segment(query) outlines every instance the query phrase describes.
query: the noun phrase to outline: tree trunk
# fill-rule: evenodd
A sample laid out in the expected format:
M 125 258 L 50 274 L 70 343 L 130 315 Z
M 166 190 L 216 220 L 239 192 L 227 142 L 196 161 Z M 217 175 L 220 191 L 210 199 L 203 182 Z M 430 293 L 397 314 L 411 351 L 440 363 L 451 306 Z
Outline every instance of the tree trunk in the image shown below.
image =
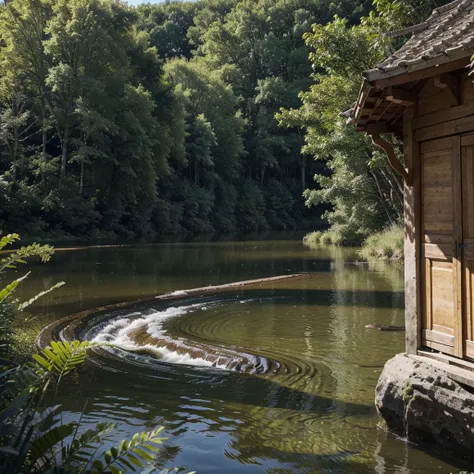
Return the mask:
M 63 135 L 62 146 L 61 166 L 60 173 L 60 182 L 65 180 L 66 175 L 67 160 L 68 150 L 68 144 L 69 132 L 67 128 L 68 127 L 65 127 L 64 136 Z
M 388 218 L 389 222 L 393 225 L 394 223 L 393 219 L 386 204 L 387 200 L 387 198 L 384 192 L 383 191 L 379 181 L 375 172 L 370 172 L 374 180 L 380 197 L 380 201 L 385 212 Z
M 81 161 L 80 178 L 80 183 L 79 192 L 79 196 L 82 196 L 83 192 L 84 180 L 84 169 L 85 167 L 84 160 Z
M 46 115 L 46 106 L 44 96 L 44 92 L 43 90 L 41 101 L 41 111 L 42 133 L 42 144 L 41 148 L 42 160 L 42 164 L 40 172 L 41 176 L 41 181 L 43 189 L 47 188 L 46 187 L 46 177 L 44 171 L 44 163 L 46 159 L 47 132 L 46 127 L 47 116 Z
M 301 165 L 301 179 L 302 193 L 304 193 L 306 189 L 306 168 L 307 160 L 306 155 L 304 155 L 302 156 Z
M 15 122 L 14 123 L 13 130 L 14 140 L 13 147 L 12 166 L 13 182 L 17 182 L 18 151 L 19 147 L 19 132 L 17 120 L 18 110 L 15 98 L 14 100 L 13 107 L 13 114 Z
M 394 175 L 390 176 L 390 171 L 387 175 L 382 168 L 381 173 L 385 179 L 389 186 L 391 193 L 391 200 L 392 206 L 395 212 L 399 215 L 401 215 L 403 208 L 403 194 L 400 194 L 399 183 L 397 179 Z M 395 200 L 395 195 L 396 197 L 396 203 Z

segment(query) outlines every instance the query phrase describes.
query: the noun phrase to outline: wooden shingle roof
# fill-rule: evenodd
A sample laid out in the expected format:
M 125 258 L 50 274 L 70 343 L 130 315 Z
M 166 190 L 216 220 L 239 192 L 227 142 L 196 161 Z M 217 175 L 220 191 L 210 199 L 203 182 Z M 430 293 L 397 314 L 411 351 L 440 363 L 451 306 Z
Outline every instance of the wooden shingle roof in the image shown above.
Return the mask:
M 401 31 L 389 33 L 389 36 L 398 36 L 413 33 L 412 37 L 405 45 L 374 69 L 367 71 L 365 75 L 369 82 L 388 76 L 393 76 L 429 66 L 434 62 L 438 65 L 447 62 L 466 56 L 471 52 L 474 46 L 474 0 L 457 0 L 432 11 L 432 15 L 423 23 Z
M 384 125 L 388 132 L 400 129 L 404 110 L 414 99 L 417 84 L 421 79 L 467 67 L 470 58 L 474 53 L 474 0 L 456 0 L 435 10 L 424 23 L 399 31 L 389 33 L 390 37 L 413 34 L 406 44 L 375 68 L 364 72 L 365 77 L 357 102 L 353 108 L 346 113 L 350 121 L 355 123 L 359 131 L 369 131 L 370 127 Z

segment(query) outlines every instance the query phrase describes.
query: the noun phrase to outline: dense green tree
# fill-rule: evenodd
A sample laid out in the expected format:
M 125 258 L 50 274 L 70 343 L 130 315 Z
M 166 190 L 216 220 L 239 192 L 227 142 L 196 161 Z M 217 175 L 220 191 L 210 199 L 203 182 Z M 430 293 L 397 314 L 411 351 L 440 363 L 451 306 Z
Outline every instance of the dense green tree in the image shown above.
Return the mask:
M 182 106 L 186 132 L 184 143 L 185 160 L 173 165 L 173 172 L 194 185 L 182 198 L 196 200 L 210 192 L 213 197 L 212 213 L 206 214 L 209 221 L 202 227 L 207 231 L 232 232 L 236 230 L 234 215 L 235 191 L 229 191 L 229 196 L 225 195 L 228 189 L 233 189 L 233 182 L 239 178 L 240 160 L 244 152 L 242 135 L 245 124 L 239 113 L 237 100 L 230 86 L 225 85 L 218 72 L 209 71 L 204 62 L 199 59 L 188 61 L 184 59 L 176 59 L 167 63 L 165 69 L 169 81 L 173 84 L 176 97 Z M 195 227 L 185 219 L 182 224 L 186 230 L 195 232 Z M 217 193 L 220 199 L 214 198 Z
M 175 57 L 181 57 L 192 58 L 192 47 L 187 36 L 188 30 L 193 24 L 194 17 L 199 8 L 198 4 L 194 2 L 169 1 L 159 4 L 146 4 L 139 7 L 137 9 L 139 15 L 137 25 L 139 29 L 147 32 L 150 36 L 151 44 L 156 47 L 161 58 L 167 59 Z
M 227 180 L 238 177 L 239 161 L 244 152 L 242 135 L 245 123 L 239 111 L 237 99 L 231 87 L 224 83 L 218 72 L 210 71 L 202 60 L 173 60 L 167 64 L 165 70 L 170 80 L 175 86 L 175 93 L 182 96 L 182 101 L 191 115 L 196 116 L 202 114 L 204 120 L 209 121 L 214 137 L 209 145 L 212 156 L 213 165 L 218 175 Z
M 286 130 L 279 128 L 274 114 L 282 107 L 296 107 L 300 105 L 299 92 L 308 90 L 311 82 L 311 64 L 308 58 L 309 50 L 303 38 L 304 34 L 311 30 L 312 23 L 329 21 L 335 12 L 346 12 L 354 20 L 364 9 L 363 2 L 344 1 L 337 4 L 323 0 L 241 0 L 224 18 L 220 17 L 209 25 L 204 35 L 204 42 L 199 51 L 212 68 L 221 68 L 223 76 L 241 98 L 240 105 L 247 123 L 245 137 L 246 159 L 244 163 L 245 176 L 260 180 L 262 187 L 267 178 L 286 179 L 299 178 L 302 192 L 306 187 L 307 157 L 298 155 L 303 142 L 304 131 L 298 127 Z
M 394 223 L 400 219 L 402 207 L 402 189 L 400 181 L 380 153 L 376 151 L 366 136 L 357 133 L 352 126 L 347 126 L 341 112 L 351 108 L 358 94 L 362 72 L 378 63 L 383 57 L 381 50 L 373 47 L 370 31 L 366 26 L 349 26 L 346 20 L 338 18 L 326 25 L 315 25 L 312 32 L 306 35 L 307 44 L 312 48 L 311 59 L 317 73 L 313 74 L 313 84 L 310 91 L 302 95 L 303 105 L 300 109 L 284 109 L 279 116 L 281 123 L 290 127 L 307 127 L 306 143 L 302 151 L 326 162 L 329 173 L 315 176 L 318 188 L 304 192 L 309 206 L 325 203 L 332 205 L 325 216 L 331 227 L 332 240 L 338 243 L 360 243 L 367 235 L 382 228 L 387 221 Z
M 444 4 L 444 0 L 340 0 L 221 0 L 175 1 L 131 7 L 117 0 L 13 0 L 0 4 L 0 226 L 6 230 L 15 228 L 35 237 L 62 238 L 132 238 L 184 233 L 243 232 L 311 226 L 327 208 L 326 217 L 341 242 L 355 241 L 400 217 L 400 181 L 366 139 L 344 124 L 339 112 L 349 108 L 357 95 L 360 73 L 380 60 L 385 52 L 405 39 L 383 40 L 379 32 L 402 28 L 410 21 L 420 21 L 432 7 Z M 312 208 L 306 210 L 302 193 Z
M 101 222 L 102 231 L 129 236 L 149 232 L 148 222 L 156 194 L 156 180 L 167 168 L 166 161 L 171 148 L 171 128 L 163 121 L 169 119 L 169 112 L 158 114 L 154 98 L 167 95 L 161 77 L 158 57 L 146 40 L 135 34 L 132 27 L 135 16 L 129 8 L 110 0 L 86 0 L 43 2 L 32 0 L 15 0 L 1 7 L 0 32 L 6 46 L 2 51 L 2 67 L 5 72 L 2 78 L 2 135 L 6 168 L 4 178 L 8 199 L 5 214 L 14 213 L 20 196 L 26 192 L 42 199 L 41 208 L 30 207 L 52 232 L 64 232 L 74 235 L 88 235 Z M 142 77 L 137 78 L 138 68 L 144 63 L 157 66 L 142 81 L 156 80 L 157 84 L 147 90 L 141 85 Z M 20 176 L 17 172 L 22 152 L 29 159 L 28 166 Z M 25 36 L 24 27 L 33 27 L 29 24 L 40 24 L 38 34 Z M 20 24 L 17 29 L 8 28 L 12 18 Z M 36 182 L 36 175 L 42 175 L 42 189 Z M 168 90 L 168 110 L 173 98 Z M 39 174 L 34 166 L 41 162 Z M 9 186 L 10 179 L 18 187 Z M 12 58 L 12 51 L 19 53 Z
M 11 129 L 11 136 L 5 135 L 4 139 L 10 140 L 10 145 L 4 141 L 12 161 L 13 181 L 17 179 L 17 161 L 29 155 L 34 171 L 41 175 L 43 187 L 46 183 L 47 175 L 53 170 L 47 152 L 49 122 L 46 106 L 47 87 L 46 82 L 50 64 L 43 45 L 47 24 L 52 12 L 52 4 L 39 0 L 17 0 L 3 6 L 0 12 L 0 36 L 3 46 L 0 50 L 1 65 L 3 117 L 11 119 L 9 124 L 5 123 L 6 127 Z M 29 153 L 24 148 L 20 151 L 21 146 L 20 142 L 25 142 L 25 138 L 37 131 L 41 132 L 41 145 L 31 149 L 31 141 Z M 27 116 L 31 119 L 25 122 Z
M 202 54 L 201 48 L 205 34 L 211 25 L 215 22 L 223 23 L 225 20 L 226 15 L 230 13 L 240 0 L 204 0 L 199 3 L 199 6 L 193 19 L 193 24 L 188 29 L 187 36 L 193 48 L 194 54 Z

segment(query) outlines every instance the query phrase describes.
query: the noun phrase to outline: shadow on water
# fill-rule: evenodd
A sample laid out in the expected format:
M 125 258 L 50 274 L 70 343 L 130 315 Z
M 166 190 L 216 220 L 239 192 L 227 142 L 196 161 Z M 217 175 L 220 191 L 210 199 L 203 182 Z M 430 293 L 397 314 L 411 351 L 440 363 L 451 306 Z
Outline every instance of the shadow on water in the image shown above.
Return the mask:
M 289 300 L 293 305 L 310 305 L 316 308 L 319 306 L 330 306 L 336 304 L 346 306 L 362 306 L 382 308 L 393 308 L 404 309 L 404 293 L 402 292 L 367 290 L 332 290 L 310 289 L 283 289 L 269 290 L 266 292 L 259 290 L 245 289 L 240 294 L 246 298 L 256 298 L 276 296 L 273 300 L 273 304 L 288 304 Z

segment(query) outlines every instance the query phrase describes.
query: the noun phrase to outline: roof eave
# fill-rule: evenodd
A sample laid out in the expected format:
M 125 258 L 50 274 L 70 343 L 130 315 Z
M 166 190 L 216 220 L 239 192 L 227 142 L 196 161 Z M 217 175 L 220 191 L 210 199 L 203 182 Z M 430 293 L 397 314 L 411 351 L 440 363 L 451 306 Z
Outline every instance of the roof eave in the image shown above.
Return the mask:
M 474 44 L 468 47 L 464 46 L 460 46 L 447 51 L 446 54 L 440 54 L 434 57 L 427 59 L 420 59 L 407 62 L 403 65 L 385 69 L 377 68 L 366 71 L 364 75 L 367 81 L 372 85 L 378 88 L 382 88 L 397 84 L 398 85 L 414 81 L 412 74 L 426 71 L 425 77 L 433 76 L 439 73 L 439 68 L 443 69 L 442 73 L 449 72 L 449 65 L 453 65 L 451 70 L 459 69 L 458 61 L 467 58 L 465 66 L 467 68 L 469 64 L 469 60 L 474 53 Z
M 354 110 L 352 118 L 352 122 L 357 124 L 360 118 L 362 112 L 365 106 L 366 100 L 369 95 L 370 91 L 373 87 L 366 78 L 364 79 L 360 89 L 359 95 Z

